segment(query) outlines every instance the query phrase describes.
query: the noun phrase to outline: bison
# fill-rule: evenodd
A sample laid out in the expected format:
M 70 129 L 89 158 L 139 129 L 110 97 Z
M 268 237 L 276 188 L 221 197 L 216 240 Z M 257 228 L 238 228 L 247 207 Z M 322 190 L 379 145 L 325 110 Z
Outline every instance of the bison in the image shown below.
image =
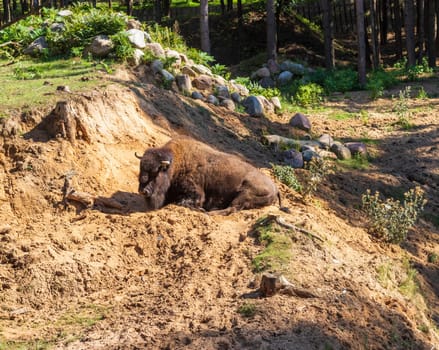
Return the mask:
M 202 143 L 188 137 L 180 136 L 168 142 L 163 147 L 147 149 L 141 157 L 135 154 L 140 160 L 139 187 L 139 193 L 145 196 L 149 209 L 158 209 L 167 204 L 172 203 L 216 214 L 227 215 L 239 210 L 257 208 L 273 204 L 277 200 L 281 199 L 277 188 L 273 181 L 254 167 L 236 156 L 218 151 Z

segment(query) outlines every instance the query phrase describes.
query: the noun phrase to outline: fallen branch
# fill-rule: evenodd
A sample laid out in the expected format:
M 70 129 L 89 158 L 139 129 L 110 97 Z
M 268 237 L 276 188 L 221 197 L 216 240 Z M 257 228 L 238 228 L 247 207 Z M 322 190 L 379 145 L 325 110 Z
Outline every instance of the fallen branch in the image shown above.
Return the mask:
M 273 143 L 276 147 L 280 147 L 281 145 L 285 145 L 293 147 L 311 146 L 318 148 L 321 146 L 320 142 L 311 140 L 300 140 L 292 139 L 280 136 L 281 135 L 264 135 L 263 137 L 263 141 L 269 145 L 273 145 Z

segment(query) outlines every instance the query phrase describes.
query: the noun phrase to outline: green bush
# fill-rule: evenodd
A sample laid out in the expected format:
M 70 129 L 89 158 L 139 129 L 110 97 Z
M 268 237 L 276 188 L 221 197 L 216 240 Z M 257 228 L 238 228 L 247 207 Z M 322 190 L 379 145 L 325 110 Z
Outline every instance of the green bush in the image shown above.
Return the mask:
M 377 69 L 368 74 L 366 86 L 366 90 L 370 91 L 371 97 L 373 99 L 380 98 L 383 94 L 384 90 L 389 88 L 397 84 L 398 82 L 397 76 L 398 72 L 396 71 L 386 71 L 382 69 Z
M 405 193 L 403 202 L 392 199 L 381 200 L 379 192 L 375 192 L 373 196 L 369 189 L 362 197 L 363 208 L 368 216 L 370 224 L 370 230 L 380 238 L 387 242 L 394 243 L 400 243 L 406 238 L 408 231 L 414 224 L 422 211 L 426 202 L 424 198 L 424 193 L 419 186 Z
M 273 171 L 275 177 L 284 184 L 298 192 L 302 191 L 302 186 L 297 178 L 294 170 L 291 166 L 285 165 L 286 166 L 271 164 Z
M 123 33 L 122 31 L 115 34 L 110 37 L 114 45 L 114 53 L 117 59 L 121 61 L 125 61 L 133 56 L 135 50 L 128 38 L 128 36 L 124 31 Z
M 310 196 L 316 191 L 318 186 L 329 174 L 333 172 L 333 170 L 328 161 L 327 161 L 322 158 L 318 158 L 314 157 L 307 165 L 308 171 L 305 175 L 302 181 L 302 189 L 301 193 L 304 199 Z
M 246 77 L 236 77 L 235 82 L 245 86 L 249 91 L 249 94 L 252 95 L 258 96 L 259 95 L 263 96 L 268 99 L 281 96 L 281 91 L 277 88 L 264 88 L 259 84 L 256 82 L 250 80 L 250 78 Z
M 317 84 L 323 87 L 326 93 L 339 92 L 345 92 L 354 90 L 359 88 L 358 77 L 357 72 L 353 70 L 348 68 L 344 69 L 337 69 L 329 70 L 322 68 L 320 68 L 315 71 L 308 76 L 309 81 Z
M 320 85 L 313 83 L 309 83 L 307 84 L 299 86 L 293 98 L 293 102 L 303 107 L 311 107 L 316 105 L 322 101 L 323 97 L 323 89 Z

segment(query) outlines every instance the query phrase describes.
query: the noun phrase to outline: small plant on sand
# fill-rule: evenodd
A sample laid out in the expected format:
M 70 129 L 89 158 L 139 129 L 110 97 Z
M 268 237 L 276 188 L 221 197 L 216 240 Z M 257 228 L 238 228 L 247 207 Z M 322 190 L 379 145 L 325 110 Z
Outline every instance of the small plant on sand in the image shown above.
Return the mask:
M 284 184 L 298 192 L 302 191 L 302 186 L 297 178 L 294 170 L 291 166 L 285 165 L 286 166 L 280 165 L 271 164 L 273 171 L 275 177 Z
M 400 243 L 406 238 L 408 231 L 414 224 L 422 211 L 426 202 L 424 198 L 424 192 L 419 186 L 405 193 L 403 202 L 388 198 L 384 201 L 380 199 L 380 195 L 377 191 L 373 196 L 369 189 L 362 197 L 362 202 L 364 210 L 369 218 L 370 226 L 370 230 L 380 238 L 387 242 L 394 243 Z
M 256 313 L 256 305 L 252 303 L 245 303 L 239 307 L 237 311 L 238 311 L 238 313 L 245 317 L 253 317 Z
M 313 158 L 308 164 L 308 171 L 304 177 L 302 183 L 302 190 L 301 192 L 304 199 L 306 199 L 310 196 L 316 191 L 318 186 L 329 174 L 333 172 L 333 169 L 329 162 L 321 158 Z
M 409 108 L 408 103 L 411 97 L 411 89 L 408 85 L 404 90 L 400 90 L 398 99 L 394 102 L 393 110 L 396 114 L 398 118 L 397 124 L 399 124 L 402 128 L 406 129 L 410 129 L 411 125 L 410 121 L 412 113 Z

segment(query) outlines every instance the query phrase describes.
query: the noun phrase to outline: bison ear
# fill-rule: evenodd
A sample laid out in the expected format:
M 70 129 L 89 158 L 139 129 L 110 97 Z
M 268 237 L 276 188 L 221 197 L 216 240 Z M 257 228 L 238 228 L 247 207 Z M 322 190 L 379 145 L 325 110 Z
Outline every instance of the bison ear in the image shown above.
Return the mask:
M 165 161 L 161 161 L 160 168 L 161 171 L 167 171 L 171 163 L 169 160 L 163 160 Z

